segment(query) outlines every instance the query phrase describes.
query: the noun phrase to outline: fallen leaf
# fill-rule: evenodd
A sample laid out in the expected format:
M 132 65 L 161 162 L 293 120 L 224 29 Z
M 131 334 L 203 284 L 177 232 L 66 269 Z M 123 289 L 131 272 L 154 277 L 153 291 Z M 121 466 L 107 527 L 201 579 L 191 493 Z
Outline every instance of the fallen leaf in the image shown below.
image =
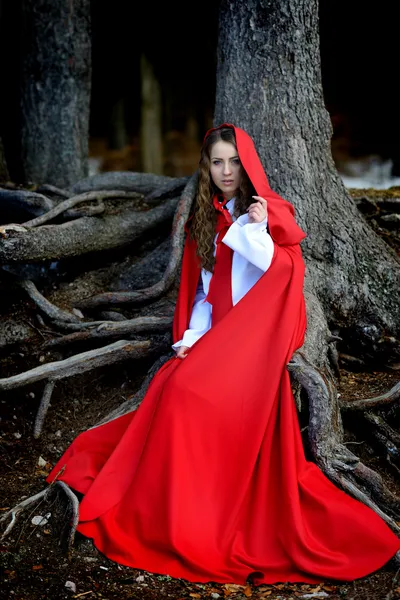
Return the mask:
M 201 598 L 201 595 L 196 593 L 190 593 L 189 596 L 193 598 Z
M 246 597 L 248 597 L 252 596 L 253 592 L 252 591 L 251 586 L 248 585 L 244 588 L 243 593 Z
M 272 591 L 270 590 L 268 591 L 267 591 L 261 594 L 262 595 L 258 597 L 265 598 L 266 598 L 266 597 L 271 595 L 272 593 Z
M 5 570 L 4 573 L 9 577 L 7 578 L 11 579 L 15 578 L 16 574 L 16 571 L 10 570 Z
M 43 569 L 43 565 L 41 564 L 37 565 L 32 566 L 32 570 L 34 570 L 34 571 Z

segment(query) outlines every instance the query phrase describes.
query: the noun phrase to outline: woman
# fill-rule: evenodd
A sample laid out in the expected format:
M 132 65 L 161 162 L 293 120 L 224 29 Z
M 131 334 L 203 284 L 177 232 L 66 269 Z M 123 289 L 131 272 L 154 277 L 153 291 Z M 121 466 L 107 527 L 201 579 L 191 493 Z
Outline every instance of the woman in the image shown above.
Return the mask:
M 400 549 L 400 540 L 376 513 L 334 486 L 314 463 L 305 460 L 298 420 L 286 366 L 295 350 L 303 344 L 306 323 L 303 291 L 304 265 L 299 244 L 305 235 L 295 222 L 293 206 L 271 190 L 251 138 L 242 130 L 228 123 L 207 132 L 201 156 L 197 197 L 193 213 L 188 222 L 180 284 L 173 325 L 174 356 L 156 373 L 138 410 L 79 435 L 54 468 L 47 481 L 58 477 L 83 494 L 78 531 L 94 540 L 95 546 L 110 558 L 128 566 L 198 582 L 245 583 L 250 576 L 254 584 L 281 582 L 318 582 L 329 579 L 352 580 L 368 574 L 384 565 Z

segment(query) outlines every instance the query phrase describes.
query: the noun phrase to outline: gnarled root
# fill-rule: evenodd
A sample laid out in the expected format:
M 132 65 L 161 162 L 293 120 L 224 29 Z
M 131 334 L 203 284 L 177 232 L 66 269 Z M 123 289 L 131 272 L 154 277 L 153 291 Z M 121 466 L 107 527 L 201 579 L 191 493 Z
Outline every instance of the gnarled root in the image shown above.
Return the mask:
M 35 425 L 34 434 L 37 439 L 41 432 L 54 387 L 56 381 L 100 367 L 129 359 L 141 358 L 148 355 L 156 350 L 156 344 L 152 345 L 150 341 L 129 341 L 121 340 L 109 345 L 75 355 L 66 359 L 47 363 L 11 377 L 0 379 L 0 390 L 6 391 L 44 380 L 48 380 L 37 415 Z
M 2 540 L 10 534 L 17 522 L 21 514 L 29 508 L 40 501 L 47 501 L 54 491 L 63 490 L 68 500 L 68 507 L 71 513 L 71 519 L 67 545 L 68 545 L 68 555 L 72 550 L 74 542 L 76 530 L 79 520 L 79 502 L 77 496 L 66 483 L 56 480 L 45 489 L 38 493 L 22 501 L 0 517 L 0 523 L 4 523 L 11 519 L 1 537 Z
M 400 533 L 400 528 L 395 521 L 400 513 L 400 498 L 396 497 L 387 487 L 379 474 L 364 465 L 343 443 L 343 427 L 338 402 L 336 388 L 329 373 L 323 373 L 312 365 L 308 361 L 302 353 L 296 352 L 288 366 L 289 371 L 306 392 L 309 404 L 309 433 L 310 449 L 317 464 L 329 479 L 351 495 L 371 508 L 381 516 L 396 533 Z
M 184 226 L 188 218 L 191 205 L 194 197 L 197 181 L 197 173 L 190 178 L 183 192 L 178 203 L 173 222 L 171 236 L 171 254 L 167 267 L 161 280 L 154 285 L 140 290 L 128 292 L 111 292 L 103 293 L 80 301 L 75 305 L 81 309 L 93 309 L 125 304 L 134 305 L 139 305 L 156 300 L 169 290 L 176 278 L 181 260 L 183 251 Z

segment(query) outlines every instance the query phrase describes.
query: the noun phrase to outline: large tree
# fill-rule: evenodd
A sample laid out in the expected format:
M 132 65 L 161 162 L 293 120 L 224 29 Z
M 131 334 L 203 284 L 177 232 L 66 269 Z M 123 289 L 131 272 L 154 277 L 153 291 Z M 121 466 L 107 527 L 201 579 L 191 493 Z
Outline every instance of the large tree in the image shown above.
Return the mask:
M 335 168 L 330 149 L 331 123 L 323 101 L 320 64 L 317 0 L 221 0 L 215 123 L 232 122 L 248 131 L 254 139 L 273 188 L 294 204 L 299 222 L 308 235 L 302 245 L 307 266 L 306 289 L 308 324 L 306 342 L 290 363 L 297 400 L 309 409 L 308 437 L 315 460 L 333 481 L 372 507 L 398 532 L 399 499 L 390 492 L 379 474 L 366 467 L 343 443 L 341 408 L 336 390 L 336 375 L 339 367 L 337 345 L 365 361 L 385 363 L 398 357 L 400 265 L 396 253 L 372 230 L 345 188 Z M 78 182 L 50 198 L 27 195 L 24 201 L 42 214 L 22 224 L 5 227 L 0 245 L 0 264 L 11 265 L 20 285 L 36 305 L 49 325 L 65 333 L 45 343 L 48 350 L 68 348 L 83 341 L 93 343 L 95 349 L 43 364 L 22 374 L 0 380 L 0 389 L 8 390 L 42 380 L 47 381 L 35 425 L 35 435 L 39 436 L 55 381 L 121 360 L 154 355 L 157 360 L 135 395 L 103 420 L 132 409 L 141 401 L 151 377 L 165 358 L 156 358 L 169 348 L 170 339 L 162 333 L 171 326 L 171 303 L 163 304 L 163 297 L 176 287 L 186 220 L 194 195 L 196 176 L 178 179 L 133 173 L 106 173 Z M 87 297 L 87 273 L 76 279 L 70 301 L 80 310 L 60 309 L 43 296 L 19 264 L 71 257 L 140 242 L 149 230 L 157 231 L 161 244 L 129 270 L 122 264 L 108 279 L 110 290 Z M 374 427 L 379 441 L 393 455 L 398 452 L 399 436 L 389 423 L 372 411 L 390 404 L 399 396 L 399 385 L 385 397 L 352 403 L 353 410 L 363 411 L 363 418 Z M 110 198 L 125 199 L 123 211 L 107 204 Z M 76 207 L 95 198 L 97 206 Z M 121 340 L 106 346 L 100 344 L 115 339 Z M 21 191 L 18 202 L 24 202 Z M 149 304 L 154 315 L 149 317 Z
M 91 78 L 91 21 L 90 0 L 78 0 L 74 2 L 65 2 L 61 0 L 15 0 L 14 6 L 6 7 L 2 16 L 2 33 L 7 39 L 11 28 L 13 35 L 9 42 L 16 46 L 12 62 L 11 85 L 16 86 L 9 100 L 18 106 L 8 106 L 12 119 L 3 125 L 6 132 L 4 139 L 6 154 L 11 174 L 16 179 L 23 182 L 46 183 L 61 186 L 69 186 L 88 174 L 88 145 Z

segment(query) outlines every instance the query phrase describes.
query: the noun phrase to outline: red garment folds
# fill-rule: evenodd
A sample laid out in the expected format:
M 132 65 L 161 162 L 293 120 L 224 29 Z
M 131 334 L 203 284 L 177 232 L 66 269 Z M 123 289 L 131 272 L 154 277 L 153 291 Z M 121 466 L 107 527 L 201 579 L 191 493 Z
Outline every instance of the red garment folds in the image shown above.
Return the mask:
M 212 326 L 222 319 L 233 307 L 232 298 L 232 268 L 233 250 L 222 242 L 224 237 L 232 223 L 232 218 L 229 211 L 226 207 L 227 199 L 222 196 L 215 195 L 213 199 L 214 206 L 217 211 L 216 238 L 216 258 L 213 272 L 206 300 L 212 305 Z
M 305 235 L 295 222 L 293 207 L 270 189 L 252 141 L 245 132 L 235 127 L 239 156 L 258 193 L 268 201 L 269 228 L 275 244 L 272 265 L 251 290 L 192 347 L 186 359 L 171 358 L 156 374 L 138 410 L 80 434 L 62 456 L 47 479 L 51 482 L 63 466 L 67 467 L 60 478 L 83 495 L 78 531 L 93 539 L 98 549 L 111 559 L 125 565 L 196 582 L 245 583 L 250 574 L 254 583 L 293 582 L 317 582 L 329 580 L 353 580 L 381 568 L 400 548 L 400 540 L 374 511 L 337 488 L 314 463 L 306 461 L 287 366 L 293 352 L 303 344 L 306 322 L 303 288 L 304 266 L 299 243 Z M 195 245 L 187 236 L 173 330 L 174 343 L 181 338 L 188 325 L 200 272 Z

